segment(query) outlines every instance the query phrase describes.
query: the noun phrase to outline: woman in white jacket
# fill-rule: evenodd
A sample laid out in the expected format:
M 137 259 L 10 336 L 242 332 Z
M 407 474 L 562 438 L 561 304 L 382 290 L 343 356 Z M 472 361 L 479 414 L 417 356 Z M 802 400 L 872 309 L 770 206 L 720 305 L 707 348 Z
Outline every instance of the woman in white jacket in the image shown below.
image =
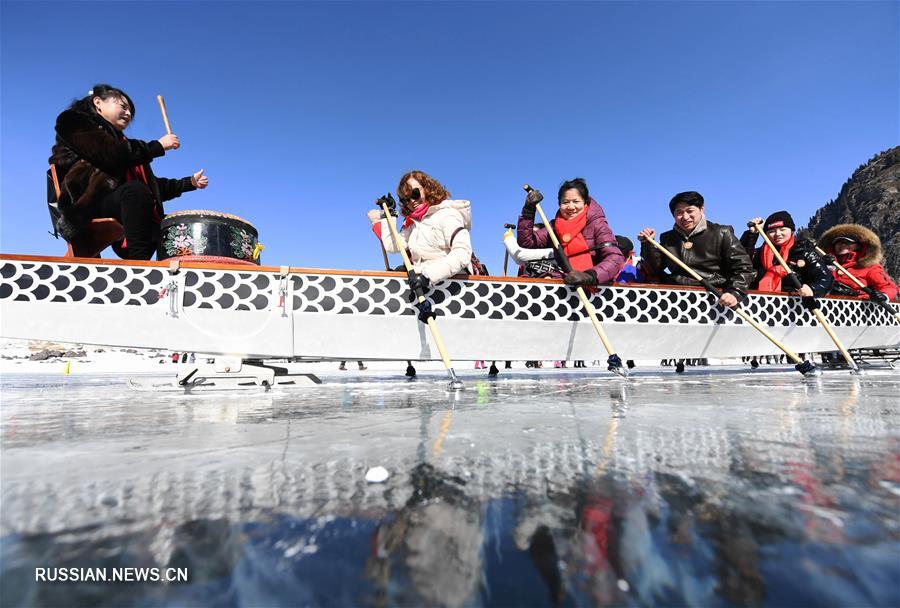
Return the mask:
M 472 273 L 471 216 L 471 206 L 468 200 L 452 200 L 448 191 L 436 180 L 424 172 L 416 170 L 407 173 L 401 178 L 397 190 L 404 219 L 403 227 L 400 232 L 407 246 L 419 286 L 427 290 L 429 285 L 456 275 Z M 372 210 L 367 215 L 373 223 L 373 231 L 381 240 L 386 250 L 393 253 L 399 252 L 382 212 L 378 210 Z

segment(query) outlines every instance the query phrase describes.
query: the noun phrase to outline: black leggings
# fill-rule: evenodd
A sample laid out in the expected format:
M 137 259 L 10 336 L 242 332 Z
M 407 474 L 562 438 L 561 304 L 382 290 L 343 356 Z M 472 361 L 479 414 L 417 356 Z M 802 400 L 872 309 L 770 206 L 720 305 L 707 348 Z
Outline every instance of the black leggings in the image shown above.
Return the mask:
M 159 225 L 154 217 L 155 202 L 149 188 L 140 181 L 130 181 L 120 186 L 106 196 L 93 207 L 92 218 L 111 217 L 116 219 L 123 225 L 127 249 L 115 249 L 123 258 L 135 260 L 150 260 L 156 251 L 159 238 Z

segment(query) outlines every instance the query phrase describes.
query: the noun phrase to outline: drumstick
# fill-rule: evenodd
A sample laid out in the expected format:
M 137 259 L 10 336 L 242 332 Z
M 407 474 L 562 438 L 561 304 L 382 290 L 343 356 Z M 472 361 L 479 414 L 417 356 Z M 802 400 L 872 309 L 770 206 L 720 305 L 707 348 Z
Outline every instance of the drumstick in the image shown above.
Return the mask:
M 167 114 L 165 103 L 163 98 L 161 95 L 157 95 L 158 104 L 159 104 L 162 116 L 166 130 L 167 134 L 172 134 L 172 130 L 170 124 Z
M 56 169 L 55 164 L 51 163 L 50 166 L 50 172 L 54 188 L 57 201 L 59 200 L 61 194 L 61 190 Z

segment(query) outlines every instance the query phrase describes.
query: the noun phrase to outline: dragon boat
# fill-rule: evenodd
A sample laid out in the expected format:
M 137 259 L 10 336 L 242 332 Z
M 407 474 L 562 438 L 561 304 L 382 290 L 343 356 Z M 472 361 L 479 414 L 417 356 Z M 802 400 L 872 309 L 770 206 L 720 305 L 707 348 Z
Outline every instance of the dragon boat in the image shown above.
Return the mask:
M 244 359 L 351 360 L 441 360 L 428 328 L 417 320 L 405 274 L 396 272 L 278 267 L 177 261 L 148 262 L 0 254 L 0 331 L 3 337 L 208 353 Z M 428 295 L 451 360 L 605 359 L 605 352 L 576 294 L 559 280 L 474 275 L 440 282 Z M 716 305 L 715 299 L 701 288 L 632 284 L 600 287 L 590 297 L 609 338 L 623 358 L 641 360 L 672 358 L 724 358 L 781 353 L 773 344 L 733 312 Z M 753 291 L 742 308 L 780 341 L 799 353 L 834 351 L 834 343 L 797 297 Z M 900 324 L 883 309 L 867 301 L 830 297 L 821 300 L 823 314 L 848 349 L 875 348 L 900 344 Z

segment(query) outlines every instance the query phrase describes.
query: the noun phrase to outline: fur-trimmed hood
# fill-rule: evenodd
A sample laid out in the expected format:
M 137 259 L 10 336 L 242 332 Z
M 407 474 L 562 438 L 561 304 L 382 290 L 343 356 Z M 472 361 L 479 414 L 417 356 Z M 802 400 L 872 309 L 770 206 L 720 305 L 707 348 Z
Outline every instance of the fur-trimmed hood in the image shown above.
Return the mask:
M 848 236 L 860 244 L 860 248 L 856 263 L 856 266 L 864 268 L 880 263 L 882 259 L 882 250 L 879 237 L 871 230 L 858 224 L 839 224 L 825 231 L 819 239 L 819 246 L 828 253 L 833 253 L 833 243 L 839 236 Z

